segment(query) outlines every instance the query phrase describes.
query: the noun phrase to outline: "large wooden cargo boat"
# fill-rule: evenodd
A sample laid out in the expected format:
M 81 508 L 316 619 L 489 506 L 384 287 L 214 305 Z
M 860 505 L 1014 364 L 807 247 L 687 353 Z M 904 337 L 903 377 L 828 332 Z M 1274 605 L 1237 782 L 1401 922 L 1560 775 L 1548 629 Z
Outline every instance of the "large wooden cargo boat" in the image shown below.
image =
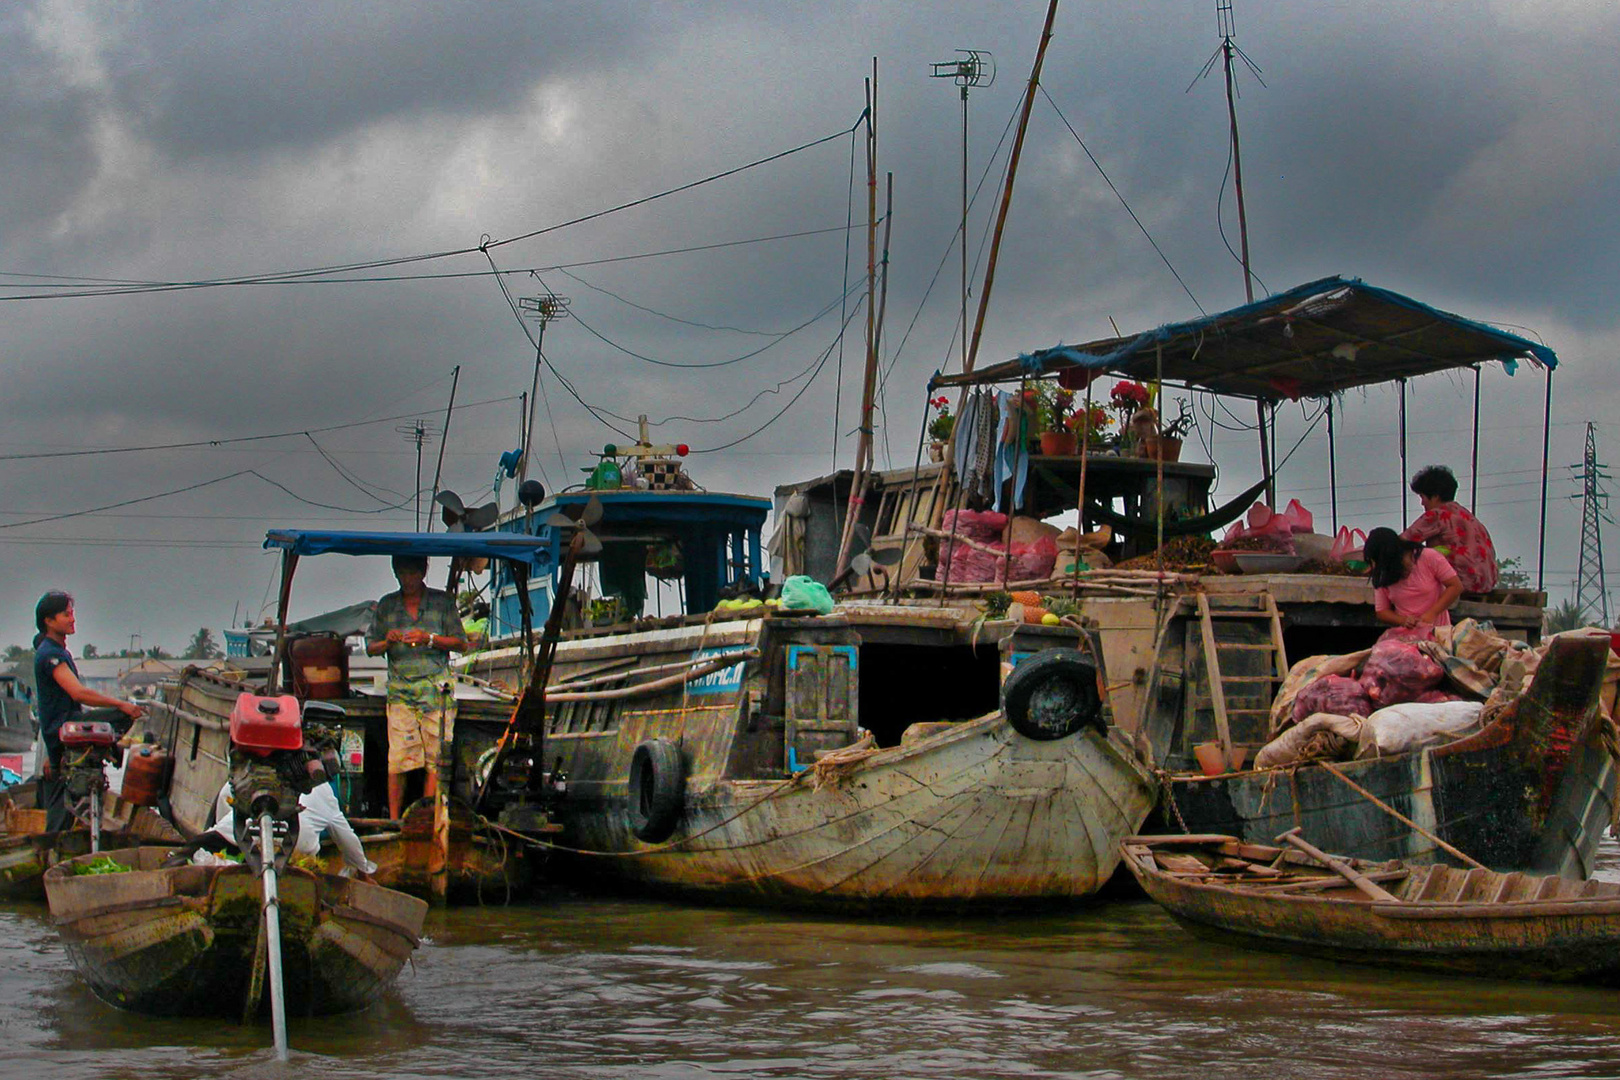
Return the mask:
M 156 847 L 106 850 L 101 856 L 131 868 L 124 873 L 75 874 L 76 868 L 93 858 L 85 856 L 53 866 L 44 879 L 51 912 L 75 968 L 102 1000 L 117 1007 L 150 1014 L 240 1019 L 268 1007 L 267 985 L 254 953 L 263 950 L 261 881 L 247 865 L 159 867 L 166 853 Z M 393 981 L 417 945 L 428 905 L 403 893 L 347 878 L 288 868 L 278 878 L 284 991 L 289 1015 L 319 1015 L 352 1011 L 372 1003 Z
M 1008 623 L 976 624 L 957 608 L 865 608 L 824 616 L 698 617 L 659 629 L 576 636 L 558 644 L 548 696 L 544 752 L 568 777 L 568 794 L 555 808 L 562 848 L 585 852 L 573 864 L 583 872 L 621 883 L 731 901 L 843 907 L 1000 908 L 1068 901 L 1096 892 L 1117 867 L 1116 839 L 1137 828 L 1151 807 L 1156 789 L 1150 772 L 1099 724 L 1082 724 L 1053 738 L 1022 734 L 998 704 L 1002 670 L 1054 649 L 1075 653 L 1076 631 Z M 498 677 L 522 660 L 519 649 L 474 657 L 469 670 Z M 692 673 L 668 686 L 670 671 Z

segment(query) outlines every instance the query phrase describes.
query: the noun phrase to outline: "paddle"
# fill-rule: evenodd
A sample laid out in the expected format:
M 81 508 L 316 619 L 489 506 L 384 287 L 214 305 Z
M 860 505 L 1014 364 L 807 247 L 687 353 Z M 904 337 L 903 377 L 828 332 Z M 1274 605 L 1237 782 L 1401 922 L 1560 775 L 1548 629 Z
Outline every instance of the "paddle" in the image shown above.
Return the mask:
M 1277 837 L 1277 843 L 1286 843 L 1317 860 L 1323 865 L 1333 870 L 1367 896 L 1376 901 L 1399 903 L 1399 899 L 1344 862 L 1324 853 L 1300 837 L 1301 828 L 1296 827 Z

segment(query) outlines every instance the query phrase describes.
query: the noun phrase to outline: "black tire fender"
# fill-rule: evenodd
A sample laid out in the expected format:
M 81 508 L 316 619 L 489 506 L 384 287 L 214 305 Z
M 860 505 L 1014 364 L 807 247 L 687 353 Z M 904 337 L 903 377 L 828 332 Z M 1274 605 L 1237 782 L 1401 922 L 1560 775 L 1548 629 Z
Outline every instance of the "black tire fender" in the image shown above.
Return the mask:
M 1087 726 L 1103 731 L 1102 705 L 1095 665 L 1085 654 L 1067 647 L 1041 651 L 1022 660 L 1005 679 L 1002 689 L 1002 709 L 1009 723 L 1021 735 L 1034 741 L 1049 741 L 1066 737 Z
M 644 842 L 659 843 L 671 836 L 682 813 L 684 790 L 684 766 L 679 747 L 667 740 L 653 739 L 639 744 L 633 754 L 629 774 L 626 811 L 628 824 L 636 837 Z

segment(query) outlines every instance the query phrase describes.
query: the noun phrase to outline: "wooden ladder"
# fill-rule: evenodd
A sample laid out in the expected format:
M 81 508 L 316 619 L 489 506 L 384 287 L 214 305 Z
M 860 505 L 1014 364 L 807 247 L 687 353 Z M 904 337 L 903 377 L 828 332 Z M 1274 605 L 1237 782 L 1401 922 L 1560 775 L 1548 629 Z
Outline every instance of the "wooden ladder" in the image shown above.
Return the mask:
M 1197 598 L 1202 634 L 1203 654 L 1218 739 L 1224 759 L 1233 769 L 1241 766 L 1233 761 L 1233 748 L 1240 747 L 1246 752 L 1264 744 L 1265 727 L 1276 692 L 1288 671 L 1280 615 L 1269 590 L 1255 594 L 1211 596 L 1200 591 Z M 1220 659 L 1221 653 L 1232 654 L 1266 653 L 1270 669 L 1267 674 L 1225 674 Z M 1262 641 L 1223 639 L 1217 628 L 1243 622 L 1262 624 L 1262 633 L 1248 636 L 1266 638 Z M 1232 708 L 1228 697 L 1254 697 L 1255 693 L 1234 694 L 1228 688 L 1263 685 L 1264 708 Z M 1261 717 L 1259 725 L 1245 725 L 1251 732 L 1257 728 L 1262 741 L 1234 741 L 1232 719 L 1245 716 Z M 1235 662 L 1227 666 L 1252 673 L 1257 665 Z

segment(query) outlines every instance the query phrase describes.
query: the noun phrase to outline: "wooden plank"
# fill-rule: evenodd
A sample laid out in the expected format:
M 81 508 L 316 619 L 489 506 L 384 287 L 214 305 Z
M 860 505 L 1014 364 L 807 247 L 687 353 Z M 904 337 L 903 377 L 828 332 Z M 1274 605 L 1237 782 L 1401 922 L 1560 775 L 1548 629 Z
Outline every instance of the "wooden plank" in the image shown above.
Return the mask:
M 1280 842 L 1285 842 L 1314 858 L 1352 883 L 1355 887 L 1374 900 L 1399 902 L 1396 898 L 1352 866 L 1317 849 L 1299 835 L 1301 830 L 1297 827 L 1277 837 Z

